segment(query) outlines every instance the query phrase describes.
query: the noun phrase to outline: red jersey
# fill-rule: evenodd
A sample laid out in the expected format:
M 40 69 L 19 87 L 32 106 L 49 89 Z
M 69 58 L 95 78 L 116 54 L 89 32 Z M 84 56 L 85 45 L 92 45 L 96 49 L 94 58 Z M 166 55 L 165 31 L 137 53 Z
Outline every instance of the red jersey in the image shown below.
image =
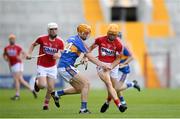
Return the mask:
M 99 37 L 95 39 L 95 44 L 99 46 L 98 49 L 98 59 L 103 62 L 110 63 L 112 63 L 116 58 L 116 53 L 119 53 L 120 54 L 122 50 L 122 45 L 119 39 L 117 38 L 113 41 L 112 42 L 108 41 L 108 37 L 106 36 L 101 36 L 103 37 Z
M 46 55 L 43 56 L 38 58 L 37 62 L 37 66 L 38 65 L 45 67 L 51 67 L 55 65 L 56 63 L 56 59 L 53 59 L 53 56 L 56 52 L 57 54 L 59 50 L 63 50 L 64 49 L 64 45 L 63 40 L 59 37 L 55 38 L 55 40 L 51 41 L 49 40 L 49 36 L 47 35 L 42 36 L 38 37 L 36 41 L 34 42 L 40 44 L 39 55 L 44 54 Z
M 18 59 L 18 55 L 19 57 L 22 50 L 22 48 L 20 46 L 16 45 L 9 45 L 4 48 L 4 53 L 8 58 L 10 66 L 11 66 L 17 63 L 21 63 L 21 61 L 22 60 Z

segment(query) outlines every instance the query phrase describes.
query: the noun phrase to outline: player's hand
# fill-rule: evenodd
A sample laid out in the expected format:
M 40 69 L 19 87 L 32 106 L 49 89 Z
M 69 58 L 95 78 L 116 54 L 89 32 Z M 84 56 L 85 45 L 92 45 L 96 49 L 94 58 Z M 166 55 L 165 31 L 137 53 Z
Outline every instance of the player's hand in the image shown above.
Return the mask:
M 107 71 L 107 70 L 111 70 L 113 68 L 111 66 L 104 64 L 103 63 L 103 67 L 102 65 L 103 69 Z
M 20 56 L 17 56 L 16 58 L 21 61 L 24 59 Z
M 32 56 L 31 55 L 27 55 L 26 58 L 26 60 L 31 60 L 32 58 Z
M 87 57 L 83 57 L 80 62 L 81 62 L 81 63 L 86 65 L 88 61 L 88 58 Z
M 85 55 L 80 61 L 80 64 L 83 64 L 85 66 L 85 70 L 87 70 L 88 64 L 88 59 Z
M 4 60 L 8 62 L 9 60 L 9 59 L 5 54 L 4 59 Z
M 58 53 L 56 53 L 53 55 L 53 59 L 59 59 L 60 58 L 60 54 Z

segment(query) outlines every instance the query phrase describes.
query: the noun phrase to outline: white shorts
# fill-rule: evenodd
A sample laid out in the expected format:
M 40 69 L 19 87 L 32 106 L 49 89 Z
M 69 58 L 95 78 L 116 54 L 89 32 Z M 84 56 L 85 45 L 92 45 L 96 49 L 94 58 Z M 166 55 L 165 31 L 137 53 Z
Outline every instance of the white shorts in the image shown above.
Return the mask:
M 79 73 L 78 69 L 72 66 L 68 66 L 70 67 L 65 67 L 67 68 L 63 67 L 58 68 L 58 75 L 61 75 L 59 76 L 65 80 L 65 81 L 70 82 L 73 77 L 77 74 Z
M 23 64 L 21 63 L 17 63 L 13 65 L 10 67 L 11 72 L 14 73 L 19 72 L 23 72 L 24 68 L 23 69 Z
M 56 65 L 51 67 L 47 67 L 49 68 L 38 65 L 37 68 L 37 77 L 47 77 L 55 79 L 57 79 L 57 69 Z
M 118 65 L 110 71 L 110 77 L 114 78 L 114 79 L 118 80 L 119 77 L 118 74 L 119 65 Z M 104 70 L 103 69 L 101 66 L 97 66 L 97 71 L 98 73 Z M 102 62 L 107 65 L 111 65 L 113 63 L 108 63 Z

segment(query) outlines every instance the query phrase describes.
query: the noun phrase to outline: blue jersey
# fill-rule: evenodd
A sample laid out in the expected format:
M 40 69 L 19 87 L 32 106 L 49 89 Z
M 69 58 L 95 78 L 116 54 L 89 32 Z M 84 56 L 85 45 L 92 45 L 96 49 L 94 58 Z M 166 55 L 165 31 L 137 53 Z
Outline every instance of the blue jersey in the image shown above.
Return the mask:
M 80 55 L 81 53 L 85 53 L 84 54 L 88 52 L 88 50 L 85 46 L 83 42 L 79 36 L 78 35 L 70 37 L 67 41 L 67 45 L 65 49 L 62 54 L 58 64 L 58 68 L 61 67 L 66 67 L 72 65 L 70 66 L 74 66 L 74 64 L 76 60 Z
M 121 55 L 121 58 L 120 63 L 124 63 L 128 58 L 129 56 L 130 58 L 131 54 L 125 46 Z M 122 68 L 119 68 L 119 72 L 120 70 L 121 72 L 126 74 L 129 73 L 130 73 L 130 69 L 129 65 L 126 66 Z

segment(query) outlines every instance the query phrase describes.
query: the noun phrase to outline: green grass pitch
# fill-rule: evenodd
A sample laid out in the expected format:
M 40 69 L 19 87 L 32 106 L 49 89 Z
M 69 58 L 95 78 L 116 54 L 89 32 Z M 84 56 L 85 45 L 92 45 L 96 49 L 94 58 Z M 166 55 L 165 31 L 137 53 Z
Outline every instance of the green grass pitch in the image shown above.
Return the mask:
M 14 90 L 8 89 L 0 89 L 0 118 L 9 118 L 13 117 L 20 118 L 45 118 L 43 117 L 49 118 L 53 117 L 54 118 L 135 118 L 165 118 L 163 117 L 170 118 L 180 118 L 180 89 L 145 89 L 138 93 L 136 90 L 131 89 L 124 92 L 124 96 L 126 100 L 128 105 L 128 109 L 125 113 L 121 113 L 116 107 L 112 101 L 110 107 L 107 112 L 103 114 L 99 112 L 100 108 L 104 101 L 106 96 L 106 91 L 100 90 L 90 90 L 89 96 L 88 107 L 92 114 L 78 114 L 80 106 L 80 95 L 75 95 L 63 96 L 60 101 L 61 107 L 57 109 L 51 99 L 50 105 L 50 109 L 47 111 L 43 111 L 42 108 L 43 102 L 43 98 L 45 94 L 45 90 L 40 90 L 38 99 L 34 99 L 31 93 L 26 90 L 21 90 L 21 99 L 18 101 L 14 101 L 10 100 L 10 96 L 14 95 Z

